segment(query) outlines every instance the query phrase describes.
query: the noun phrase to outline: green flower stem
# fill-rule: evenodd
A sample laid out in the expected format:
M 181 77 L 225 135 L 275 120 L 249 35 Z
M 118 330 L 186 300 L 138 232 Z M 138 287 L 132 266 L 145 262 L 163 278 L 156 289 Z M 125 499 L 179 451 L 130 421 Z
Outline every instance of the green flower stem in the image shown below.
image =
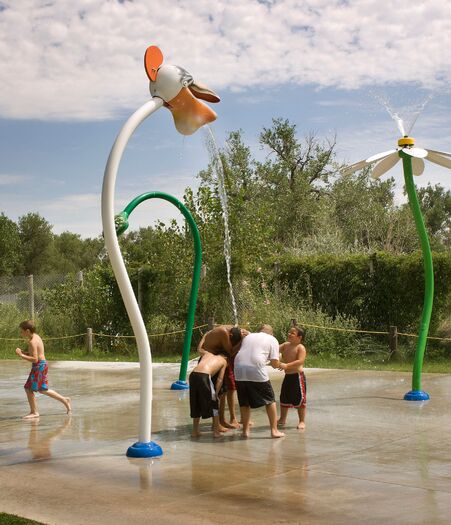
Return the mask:
M 422 317 L 416 349 L 414 363 L 412 381 L 412 391 L 421 391 L 421 377 L 423 362 L 432 310 L 434 294 L 434 277 L 432 255 L 428 237 L 420 207 L 413 179 L 412 164 L 412 157 L 402 152 L 399 152 L 403 162 L 404 177 L 410 206 L 414 217 L 416 228 L 420 238 L 425 274 L 425 290 Z
M 125 208 L 121 215 L 128 217 L 137 206 L 146 200 L 156 198 L 165 200 L 175 205 L 184 216 L 188 223 L 193 237 L 195 254 L 192 282 L 186 324 L 179 378 L 180 381 L 186 381 L 188 364 L 192 337 L 200 277 L 202 261 L 202 251 L 200 235 L 196 224 L 189 210 L 176 198 L 164 192 L 155 191 L 145 193 L 140 195 L 131 201 Z

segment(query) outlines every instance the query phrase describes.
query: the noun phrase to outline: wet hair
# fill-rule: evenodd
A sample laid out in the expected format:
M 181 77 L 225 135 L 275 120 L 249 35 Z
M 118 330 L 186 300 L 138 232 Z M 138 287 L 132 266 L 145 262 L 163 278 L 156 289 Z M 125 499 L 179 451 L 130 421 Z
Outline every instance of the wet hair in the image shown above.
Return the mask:
M 292 326 L 291 329 L 295 329 L 298 337 L 301 337 L 302 341 L 304 340 L 305 336 L 305 329 L 302 328 L 298 326 Z
M 35 331 L 36 330 L 34 322 L 31 320 L 27 320 L 25 321 L 24 321 L 19 324 L 19 328 L 25 331 L 28 330 L 33 334 Z
M 242 336 L 241 329 L 238 327 L 233 327 L 230 329 L 231 341 L 231 342 L 233 346 L 240 342 L 242 340 Z

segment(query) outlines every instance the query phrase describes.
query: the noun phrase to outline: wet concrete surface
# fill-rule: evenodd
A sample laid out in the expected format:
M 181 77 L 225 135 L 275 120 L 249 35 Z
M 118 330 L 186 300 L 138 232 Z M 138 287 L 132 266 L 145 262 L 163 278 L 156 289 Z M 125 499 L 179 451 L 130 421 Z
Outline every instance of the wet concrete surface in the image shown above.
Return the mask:
M 138 439 L 139 370 L 136 364 L 51 362 L 49 375 L 51 387 L 73 399 L 73 416 L 65 416 L 62 404 L 39 395 L 40 420 L 24 421 L 19 417 L 28 411 L 22 386 L 28 374 L 27 364 L 17 361 L 2 361 L 0 371 L 0 510 L 52 524 L 204 524 L 245 523 L 250 525 L 266 523 L 280 524 L 451 524 L 451 375 L 425 374 L 422 382 L 432 398 L 428 403 L 404 402 L 401 397 L 410 388 L 410 373 L 321 370 L 306 370 L 308 385 L 307 429 L 303 432 L 296 429 L 296 411 L 290 411 L 285 439 L 270 440 L 264 408 L 252 412 L 254 424 L 250 440 L 241 440 L 239 432 L 231 432 L 222 439 L 213 439 L 207 423 L 203 427 L 205 434 L 198 440 L 191 440 L 188 394 L 168 390 L 178 375 L 178 365 L 154 365 L 153 439 L 163 447 L 164 457 L 152 460 L 131 460 L 125 457 L 126 448 Z M 272 370 L 274 390 L 279 393 L 282 374 Z

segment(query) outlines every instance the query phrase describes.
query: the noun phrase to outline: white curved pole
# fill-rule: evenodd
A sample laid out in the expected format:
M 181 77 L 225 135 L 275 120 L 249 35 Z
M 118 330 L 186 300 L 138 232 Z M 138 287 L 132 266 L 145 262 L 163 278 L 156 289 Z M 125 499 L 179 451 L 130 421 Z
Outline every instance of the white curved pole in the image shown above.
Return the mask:
M 138 126 L 148 117 L 163 105 L 163 100 L 155 97 L 139 108 L 126 122 L 119 133 L 112 148 L 106 165 L 102 189 L 102 219 L 105 243 L 113 270 L 136 338 L 140 362 L 140 413 L 139 442 L 148 444 L 151 440 L 152 392 L 152 362 L 150 346 L 144 323 L 126 269 L 119 247 L 114 220 L 114 197 L 116 176 L 123 153 L 130 138 Z

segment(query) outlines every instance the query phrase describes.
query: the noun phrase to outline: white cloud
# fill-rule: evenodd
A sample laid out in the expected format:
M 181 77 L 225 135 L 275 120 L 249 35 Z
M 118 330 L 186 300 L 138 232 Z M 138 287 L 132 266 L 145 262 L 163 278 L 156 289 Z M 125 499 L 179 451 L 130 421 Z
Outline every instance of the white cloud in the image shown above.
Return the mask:
M 333 86 L 349 89 L 388 83 L 415 83 L 430 88 L 448 85 L 451 77 L 451 58 L 448 39 L 451 29 L 451 7 L 448 0 L 420 0 L 395 4 L 386 0 L 278 0 L 267 2 L 252 0 L 179 0 L 136 0 L 132 1 L 102 0 L 1 0 L 0 5 L 0 66 L 2 71 L 0 89 L 0 116 L 7 118 L 30 118 L 68 120 L 95 120 L 111 118 L 142 103 L 148 97 L 147 80 L 142 64 L 144 51 L 149 44 L 159 45 L 169 60 L 186 67 L 195 77 L 217 89 L 239 91 L 257 86 L 261 88 L 287 83 Z
M 0 186 L 14 186 L 21 183 L 25 182 L 30 179 L 30 177 L 25 175 L 9 174 L 0 174 Z

